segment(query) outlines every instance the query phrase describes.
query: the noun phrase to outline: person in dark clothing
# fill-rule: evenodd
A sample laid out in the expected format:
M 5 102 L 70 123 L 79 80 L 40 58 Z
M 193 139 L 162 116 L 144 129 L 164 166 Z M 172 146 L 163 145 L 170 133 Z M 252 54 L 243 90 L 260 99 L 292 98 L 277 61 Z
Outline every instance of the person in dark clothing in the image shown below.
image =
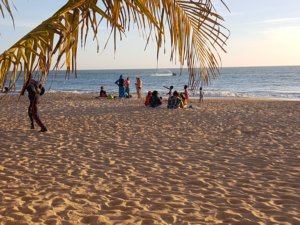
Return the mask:
M 172 91 L 174 87 L 172 86 L 169 87 L 168 97 L 171 97 L 173 95 Z
M 106 91 L 105 91 L 103 86 L 101 86 L 100 89 L 100 96 L 98 97 L 108 97 Z
M 173 95 L 169 97 L 168 102 L 167 108 L 172 109 L 176 109 L 182 106 L 183 105 L 182 101 L 179 97 L 179 95 L 177 91 L 174 91 Z
M 160 106 L 162 104 L 162 100 L 159 96 L 158 98 L 158 93 L 156 90 L 152 92 L 152 95 L 150 99 L 150 107 L 154 108 Z
M 119 98 L 125 98 L 125 80 L 124 80 L 122 75 L 120 75 L 119 79 L 114 83 L 117 84 L 119 87 Z
M 27 90 L 28 94 L 28 99 L 29 97 L 30 104 L 28 108 L 28 114 L 31 124 L 31 129 L 34 129 L 34 120 L 41 128 L 40 132 L 45 132 L 48 130 L 47 129 L 43 123 L 41 121 L 38 114 L 38 104 L 40 100 L 40 96 L 41 96 L 45 93 L 45 89 L 42 85 L 42 84 L 37 81 L 31 78 L 23 88 L 21 95 L 24 95 L 25 90 Z
M 3 93 L 7 94 L 9 92 L 9 88 L 7 87 L 5 87 Z

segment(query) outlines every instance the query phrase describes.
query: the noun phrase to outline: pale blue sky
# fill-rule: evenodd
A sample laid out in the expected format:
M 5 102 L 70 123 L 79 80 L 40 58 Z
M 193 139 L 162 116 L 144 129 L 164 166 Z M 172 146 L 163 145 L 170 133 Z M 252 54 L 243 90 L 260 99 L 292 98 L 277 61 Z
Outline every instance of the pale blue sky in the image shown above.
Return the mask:
M 221 53 L 223 67 L 232 66 L 259 66 L 292 65 L 300 65 L 300 1 L 298 0 L 229 0 L 224 0 L 227 4 L 231 11 L 230 14 L 224 7 L 217 5 L 217 9 L 225 19 L 224 25 L 231 31 L 231 35 L 227 43 L 226 54 Z M 123 40 L 117 44 L 117 51 L 114 55 L 113 46 L 109 45 L 105 50 L 100 53 L 96 53 L 96 44 L 91 41 L 86 46 L 85 50 L 79 50 L 78 63 L 78 69 L 103 69 L 126 68 L 156 68 L 157 64 L 156 55 L 156 49 L 153 41 L 144 52 L 145 42 L 139 34 L 137 30 L 131 30 Z M 8 16 L 4 19 L 0 19 L 1 34 L 0 39 L 0 51 L 2 52 L 13 44 L 42 21 L 48 18 L 60 7 L 67 1 L 61 0 L 13 0 L 17 10 L 13 12 L 15 19 L 16 28 L 14 29 Z M 158 64 L 159 67 L 178 67 L 179 63 L 170 62 L 168 52 L 165 54 L 161 54 Z M 106 42 L 106 36 L 100 35 L 100 43 Z M 107 34 L 108 30 L 102 29 L 100 33 Z

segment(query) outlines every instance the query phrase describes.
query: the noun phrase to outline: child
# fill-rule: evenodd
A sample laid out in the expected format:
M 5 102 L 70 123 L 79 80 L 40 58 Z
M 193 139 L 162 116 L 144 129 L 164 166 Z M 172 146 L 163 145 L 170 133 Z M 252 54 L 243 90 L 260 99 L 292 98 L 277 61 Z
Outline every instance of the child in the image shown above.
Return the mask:
M 171 97 L 173 93 L 172 92 L 172 91 L 174 87 L 172 86 L 170 86 L 169 89 L 168 96 Z
M 181 106 L 180 104 L 180 108 L 187 108 L 188 106 L 187 100 L 185 96 L 186 96 L 185 93 L 180 93 L 180 97 L 182 101 Z
M 203 87 L 200 87 L 199 94 L 199 102 L 203 102 L 204 91 L 203 93 L 202 88 Z
M 189 99 L 188 86 L 186 85 L 184 85 L 184 97 L 185 105 L 188 105 L 189 101 Z
M 152 94 L 151 90 L 150 92 L 149 90 L 148 93 L 146 97 L 145 101 L 144 105 L 145 103 L 145 106 L 150 106 L 150 101 Z

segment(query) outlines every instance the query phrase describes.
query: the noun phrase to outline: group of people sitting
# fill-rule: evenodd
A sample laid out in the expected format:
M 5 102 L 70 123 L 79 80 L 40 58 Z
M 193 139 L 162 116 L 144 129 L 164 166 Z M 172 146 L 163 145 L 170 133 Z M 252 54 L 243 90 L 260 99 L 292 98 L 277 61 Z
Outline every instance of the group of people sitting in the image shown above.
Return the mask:
M 169 94 L 167 108 L 172 109 L 183 108 L 187 108 L 188 104 L 189 95 L 188 94 L 188 89 L 187 91 L 188 86 L 186 84 L 184 87 L 184 92 L 183 92 L 179 94 L 176 90 L 173 92 L 172 93 L 173 87 L 174 86 L 170 86 L 168 96 Z M 159 98 L 158 93 L 156 90 L 152 92 L 150 91 L 149 91 L 146 97 L 145 102 L 145 106 L 148 106 L 154 108 L 159 106 L 162 105 L 162 97 L 160 97 Z
M 145 100 L 145 106 L 148 106 L 154 108 L 160 106 L 162 103 L 162 97 L 159 97 L 158 92 L 158 91 L 156 91 L 156 90 L 152 92 L 150 91 L 149 90 Z
M 171 86 L 167 89 L 169 89 L 168 96 L 168 101 L 167 108 L 172 109 L 183 108 L 187 108 L 188 106 L 189 95 L 188 92 L 188 87 L 186 84 L 184 87 L 184 92 L 179 93 L 175 90 L 173 93 L 173 86 Z M 162 105 L 162 97 L 160 96 L 159 95 L 158 91 L 154 90 L 153 92 L 149 90 L 144 103 L 146 105 L 145 106 L 154 108 L 159 106 Z M 102 85 L 100 89 L 100 93 L 99 97 L 104 97 L 109 99 L 113 99 L 117 97 L 116 96 L 110 95 L 107 94 Z

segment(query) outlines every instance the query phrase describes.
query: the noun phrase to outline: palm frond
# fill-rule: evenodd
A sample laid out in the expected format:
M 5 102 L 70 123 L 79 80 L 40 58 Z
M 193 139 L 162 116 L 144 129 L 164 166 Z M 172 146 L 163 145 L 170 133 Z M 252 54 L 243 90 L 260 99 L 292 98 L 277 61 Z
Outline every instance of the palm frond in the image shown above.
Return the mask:
M 178 54 L 180 65 L 182 66 L 186 64 L 189 70 L 190 77 L 189 84 L 193 90 L 202 83 L 208 84 L 210 78 L 215 78 L 219 73 L 219 69 L 221 61 L 218 53 L 218 49 L 225 51 L 224 46 L 229 35 L 229 30 L 224 27 L 220 22 L 224 19 L 215 12 L 215 8 L 210 0 L 177 0 L 173 1 L 161 1 L 161 5 L 158 5 L 159 9 L 154 12 L 160 12 L 156 18 L 162 21 L 160 29 L 169 32 L 171 47 L 171 60 L 175 60 Z M 161 32 L 157 32 L 157 48 L 159 52 L 161 45 L 161 41 L 163 40 Z M 151 0 L 148 4 L 153 4 Z
M 218 53 L 219 50 L 226 52 L 224 47 L 229 36 L 230 32 L 222 25 L 223 19 L 216 11 L 214 5 L 211 0 L 122 0 L 124 1 L 102 0 L 105 2 L 107 9 L 110 9 L 109 14 L 113 18 L 124 28 L 129 27 L 132 23 L 137 25 L 138 29 L 143 32 L 147 42 L 147 44 L 153 31 L 155 34 L 155 38 L 157 46 L 157 59 L 159 56 L 160 50 L 166 41 L 166 37 L 170 36 L 171 52 L 170 60 L 179 61 L 181 68 L 186 65 L 189 71 L 189 86 L 194 89 L 203 84 L 208 84 L 210 79 L 218 77 L 221 59 Z M 116 47 L 116 33 L 114 33 L 114 42 Z M 228 9 L 223 0 L 220 0 L 221 3 Z
M 13 26 L 14 24 L 14 19 L 12 13 L 10 4 L 14 5 L 13 4 L 12 0 L 11 1 L 11 3 L 8 2 L 10 1 L 6 0 L 1 0 L 0 5 L 0 11 L 4 19 L 5 14 L 4 13 L 4 9 L 6 9 L 6 10 L 9 14 L 13 22 Z
M 10 48 L 0 55 L 0 85 L 2 88 L 7 85 L 9 79 L 8 87 L 12 88 L 19 77 L 19 72 L 23 72 L 24 84 L 29 76 L 27 75 L 37 71 L 45 80 L 52 64 L 52 60 L 55 54 L 57 59 L 53 68 L 59 68 L 59 66 L 63 56 L 65 56 L 65 62 L 68 74 L 71 71 L 76 73 L 76 64 L 78 35 L 80 24 L 91 23 L 93 27 L 97 26 L 94 14 L 90 13 L 90 9 L 96 9 L 96 1 L 88 0 L 71 0 L 50 18 L 43 22 L 18 41 Z M 104 12 L 101 9 L 97 8 L 97 13 L 109 20 L 111 18 Z
M 170 37 L 171 47 L 171 60 L 176 60 L 177 54 L 181 66 L 188 65 L 190 77 L 190 85 L 193 89 L 202 82 L 208 83 L 209 79 L 217 76 L 220 60 L 217 49 L 225 51 L 223 47 L 228 37 L 225 33 L 227 29 L 219 22 L 223 20 L 221 16 L 216 13 L 211 0 L 104 0 L 100 1 L 94 0 L 71 0 L 50 18 L 42 23 L 22 38 L 13 46 L 0 55 L 0 84 L 4 87 L 8 81 L 10 88 L 20 76 L 20 70 L 24 75 L 24 83 L 27 79 L 27 74 L 31 74 L 35 71 L 42 74 L 45 80 L 52 64 L 53 56 L 56 55 L 56 61 L 53 68 L 58 69 L 63 57 L 65 57 L 64 63 L 67 70 L 67 75 L 71 71 L 76 73 L 76 63 L 79 34 L 81 34 L 81 44 L 85 45 L 87 35 L 91 28 L 99 48 L 97 36 L 98 28 L 101 22 L 106 21 L 114 40 L 115 50 L 118 38 L 122 40 L 123 34 L 129 30 L 133 23 L 146 36 L 147 43 L 154 32 L 157 45 L 157 56 L 165 40 L 168 31 Z

